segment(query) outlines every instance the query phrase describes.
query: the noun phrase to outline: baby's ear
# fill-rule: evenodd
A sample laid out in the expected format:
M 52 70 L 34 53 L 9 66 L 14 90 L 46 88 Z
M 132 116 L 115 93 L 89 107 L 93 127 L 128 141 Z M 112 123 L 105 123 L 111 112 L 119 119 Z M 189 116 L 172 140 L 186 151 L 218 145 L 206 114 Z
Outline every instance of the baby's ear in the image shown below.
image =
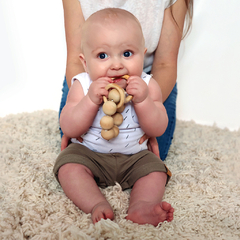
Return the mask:
M 147 50 L 147 48 L 144 49 L 144 54 L 146 54 Z
M 81 53 L 79 56 L 81 62 L 83 66 L 85 71 L 87 72 L 87 69 L 86 62 L 84 54 Z

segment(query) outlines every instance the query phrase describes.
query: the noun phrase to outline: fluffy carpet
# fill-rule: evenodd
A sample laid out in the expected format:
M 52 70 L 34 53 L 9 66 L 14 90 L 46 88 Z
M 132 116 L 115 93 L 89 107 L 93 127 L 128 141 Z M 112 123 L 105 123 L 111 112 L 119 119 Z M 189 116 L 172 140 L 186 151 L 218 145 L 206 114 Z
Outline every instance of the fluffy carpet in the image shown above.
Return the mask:
M 174 220 L 170 223 L 165 222 L 157 227 L 135 224 L 125 219 L 129 198 L 129 191 L 123 192 L 118 184 L 102 191 L 114 209 L 115 215 L 115 221 L 102 220 L 93 226 L 89 213 L 85 214 L 76 207 L 64 194 L 52 173 L 54 161 L 60 150 L 60 140 L 57 119 L 57 112 L 49 110 L 44 110 L 31 113 L 25 113 L 14 115 L 10 115 L 0 119 L 0 161 L 1 165 L 0 172 L 0 239 L 83 239 L 134 239 L 138 240 L 157 239 L 240 239 L 240 131 L 231 132 L 225 129 L 220 129 L 215 126 L 204 126 L 189 122 L 178 121 L 172 145 L 166 163 L 173 173 L 173 177 L 167 186 L 164 199 L 172 204 L 175 209 Z

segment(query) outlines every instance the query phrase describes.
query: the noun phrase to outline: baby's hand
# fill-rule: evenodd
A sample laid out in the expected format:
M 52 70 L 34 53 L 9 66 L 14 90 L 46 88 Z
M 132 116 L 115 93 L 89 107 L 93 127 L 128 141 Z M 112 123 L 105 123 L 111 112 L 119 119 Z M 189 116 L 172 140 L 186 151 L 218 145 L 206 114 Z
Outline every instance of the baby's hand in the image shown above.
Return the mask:
M 89 88 L 88 93 L 88 95 L 92 102 L 96 104 L 96 105 L 100 105 L 101 104 L 103 100 L 103 96 L 108 96 L 108 91 L 105 89 L 106 85 L 107 85 L 113 81 L 109 78 L 107 77 L 103 77 L 98 79 L 94 81 L 93 81 Z
M 136 76 L 132 76 L 127 80 L 127 84 L 126 91 L 128 94 L 133 96 L 133 98 L 132 100 L 134 104 L 142 102 L 147 98 L 148 94 L 148 88 L 147 84 L 143 81 L 141 77 Z

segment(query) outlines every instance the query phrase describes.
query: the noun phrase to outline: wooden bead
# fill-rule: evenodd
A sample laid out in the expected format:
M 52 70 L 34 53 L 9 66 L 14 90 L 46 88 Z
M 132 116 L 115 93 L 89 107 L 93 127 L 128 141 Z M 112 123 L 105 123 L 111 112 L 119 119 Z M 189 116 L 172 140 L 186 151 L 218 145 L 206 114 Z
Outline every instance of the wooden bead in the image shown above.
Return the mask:
M 110 116 L 103 116 L 101 120 L 100 119 L 100 123 L 101 127 L 105 130 L 108 130 L 112 128 L 114 125 L 113 118 Z
M 101 132 L 101 136 L 106 140 L 110 140 L 110 139 L 114 138 L 115 134 L 114 130 L 112 129 L 108 130 L 104 130 L 104 128 Z
M 117 126 L 121 125 L 123 121 L 123 117 L 121 113 L 116 113 L 112 116 L 114 124 Z
M 108 101 L 104 103 L 102 107 L 103 112 L 107 115 L 111 115 L 110 116 L 114 114 L 115 114 L 115 113 L 117 109 L 117 105 L 112 101 Z
M 119 90 L 113 89 L 111 90 L 110 90 L 108 95 L 108 99 L 114 101 L 112 102 L 118 103 L 120 100 L 120 95 L 118 91 Z
M 119 132 L 119 129 L 115 124 L 113 128 L 112 128 L 114 131 L 114 138 L 118 136 Z
M 117 111 L 118 113 L 122 113 L 124 111 L 125 107 L 125 105 L 122 105 L 121 107 L 117 109 Z

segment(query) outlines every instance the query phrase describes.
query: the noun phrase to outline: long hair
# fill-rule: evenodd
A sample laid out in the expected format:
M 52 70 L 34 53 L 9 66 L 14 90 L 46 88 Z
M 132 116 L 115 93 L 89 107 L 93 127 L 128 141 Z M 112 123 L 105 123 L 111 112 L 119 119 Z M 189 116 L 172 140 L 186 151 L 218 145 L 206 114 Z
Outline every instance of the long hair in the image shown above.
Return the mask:
M 182 39 L 184 38 L 191 29 L 192 24 L 193 12 L 193 0 L 185 0 L 185 2 L 187 10 L 186 14 L 185 19 L 184 29 L 182 35 Z M 173 0 L 170 0 L 170 3 L 173 3 Z

